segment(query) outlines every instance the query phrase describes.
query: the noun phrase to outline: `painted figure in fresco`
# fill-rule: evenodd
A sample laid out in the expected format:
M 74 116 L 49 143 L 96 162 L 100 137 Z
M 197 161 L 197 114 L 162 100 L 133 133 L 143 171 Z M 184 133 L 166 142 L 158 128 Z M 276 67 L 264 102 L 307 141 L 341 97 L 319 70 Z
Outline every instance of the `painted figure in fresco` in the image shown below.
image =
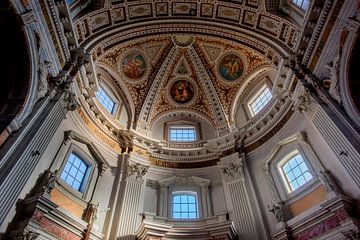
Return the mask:
M 222 77 L 226 80 L 232 81 L 238 79 L 242 74 L 244 70 L 244 65 L 242 61 L 239 57 L 234 54 L 230 54 L 225 56 L 224 56 L 220 63 L 219 68 L 219 72 Z
M 146 64 L 145 60 L 143 56 L 135 52 L 128 54 L 123 60 L 122 65 L 122 69 L 125 75 L 129 78 L 134 80 L 137 79 L 141 78 L 144 74 L 146 70 Z
M 174 100 L 178 103 L 184 103 L 188 102 L 192 99 L 193 95 L 193 87 L 190 82 L 183 80 L 179 80 L 174 83 L 171 88 L 171 95 Z

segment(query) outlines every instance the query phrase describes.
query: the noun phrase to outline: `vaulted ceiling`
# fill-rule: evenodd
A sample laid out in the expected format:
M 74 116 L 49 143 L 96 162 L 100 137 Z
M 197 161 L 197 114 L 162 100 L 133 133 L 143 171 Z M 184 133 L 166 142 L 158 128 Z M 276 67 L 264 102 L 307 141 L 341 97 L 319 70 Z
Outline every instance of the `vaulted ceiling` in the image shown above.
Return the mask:
M 122 96 L 129 113 L 130 128 L 146 136 L 156 121 L 164 117 L 184 115 L 204 120 L 217 131 L 216 136 L 223 136 L 234 130 L 234 110 L 240 96 L 253 79 L 267 71 L 280 70 L 283 59 L 288 57 L 295 48 L 299 29 L 287 20 L 267 11 L 268 6 L 262 1 L 255 0 L 213 1 L 135 1 L 104 1 L 104 5 L 99 9 L 79 14 L 74 23 L 76 31 L 76 43 L 91 53 L 98 73 L 107 75 L 107 79 L 113 82 Z M 91 79 L 82 78 L 82 85 L 91 90 Z M 273 6 L 277 5 L 275 0 Z
M 241 85 L 251 76 L 267 69 L 276 67 L 270 61 L 260 54 L 244 46 L 232 42 L 206 36 L 172 34 L 156 37 L 146 37 L 114 46 L 102 54 L 97 60 L 98 66 L 116 75 L 117 85 L 125 87 L 131 97 L 130 101 L 139 124 L 150 126 L 159 116 L 172 111 L 188 111 L 197 113 L 205 117 L 215 126 L 229 126 L 228 121 L 229 112 Z

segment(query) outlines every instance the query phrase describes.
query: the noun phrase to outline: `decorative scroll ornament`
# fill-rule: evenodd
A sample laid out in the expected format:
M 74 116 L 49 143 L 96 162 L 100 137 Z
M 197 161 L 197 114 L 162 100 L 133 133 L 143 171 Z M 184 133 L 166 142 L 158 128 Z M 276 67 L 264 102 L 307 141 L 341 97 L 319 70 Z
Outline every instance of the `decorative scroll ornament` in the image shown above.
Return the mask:
M 142 179 L 142 178 L 147 172 L 149 167 L 144 166 L 139 164 L 140 163 L 136 163 L 134 164 L 130 164 L 127 169 L 127 175 L 128 177 L 134 175 L 136 179 Z
M 268 204 L 268 208 L 269 212 L 273 213 L 275 217 L 279 223 L 282 222 L 284 222 L 284 215 L 283 204 L 284 203 L 280 202 L 273 201 L 271 209 Z
M 221 172 L 223 176 L 226 180 L 234 180 L 239 178 L 243 178 L 244 177 L 243 168 L 243 164 L 241 163 L 230 163 L 229 165 L 221 168 Z

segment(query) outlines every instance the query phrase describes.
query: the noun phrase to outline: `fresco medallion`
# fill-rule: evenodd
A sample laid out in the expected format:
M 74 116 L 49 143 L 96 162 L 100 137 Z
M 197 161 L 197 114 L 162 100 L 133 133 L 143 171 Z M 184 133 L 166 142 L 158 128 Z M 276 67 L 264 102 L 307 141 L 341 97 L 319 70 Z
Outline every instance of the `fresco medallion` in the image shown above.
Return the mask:
M 186 80 L 178 80 L 174 82 L 173 83 L 170 88 L 170 94 L 172 99 L 177 103 L 183 104 L 188 102 L 191 101 L 194 95 L 194 88 L 191 82 L 190 82 Z
M 147 67 L 146 62 L 144 56 L 140 53 L 136 51 L 128 53 L 124 58 L 123 58 L 121 66 L 122 66 L 122 70 L 125 76 L 131 80 L 135 80 L 139 79 L 144 76 Z
M 244 64 L 240 57 L 239 56 L 232 53 L 224 56 L 221 60 L 219 64 L 218 70 L 221 77 L 226 80 L 229 81 L 233 81 L 239 79 L 242 75 L 244 71 Z

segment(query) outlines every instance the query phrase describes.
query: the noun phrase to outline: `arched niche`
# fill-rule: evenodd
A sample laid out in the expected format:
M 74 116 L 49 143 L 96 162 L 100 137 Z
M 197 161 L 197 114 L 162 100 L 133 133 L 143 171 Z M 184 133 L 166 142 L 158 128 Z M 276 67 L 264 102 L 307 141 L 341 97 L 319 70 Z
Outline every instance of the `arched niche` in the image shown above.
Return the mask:
M 23 24 L 20 18 L 16 13 L 9 1 L 2 1 L 0 4 L 0 31 L 3 35 L 0 47 L 0 51 L 4 60 L 1 66 L 1 83 L 2 85 L 0 89 L 0 132 L 9 131 L 17 130 L 21 125 L 20 121 L 13 127 L 8 130 L 6 130 L 16 117 L 19 117 L 22 113 L 26 111 L 30 96 L 28 96 L 31 88 L 31 67 L 27 33 Z
M 355 31 L 348 30 L 346 40 L 342 48 L 340 60 L 339 78 L 340 92 L 343 107 L 349 116 L 357 126 L 360 129 L 360 84 L 359 82 L 360 74 L 357 69 L 359 65 L 360 61 L 360 35 Z M 359 27 L 357 25 L 357 30 Z

